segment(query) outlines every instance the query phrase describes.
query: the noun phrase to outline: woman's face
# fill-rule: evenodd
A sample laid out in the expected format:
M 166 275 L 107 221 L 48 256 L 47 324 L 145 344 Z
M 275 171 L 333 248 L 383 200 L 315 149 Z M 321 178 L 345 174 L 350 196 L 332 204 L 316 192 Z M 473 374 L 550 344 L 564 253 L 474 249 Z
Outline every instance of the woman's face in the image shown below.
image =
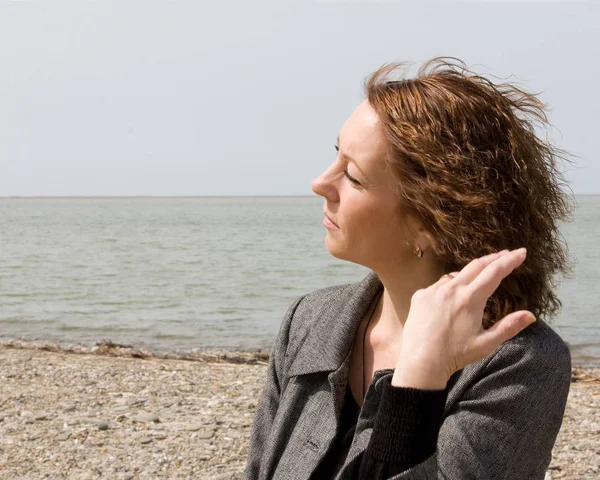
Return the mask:
M 363 265 L 374 270 L 390 268 L 389 262 L 401 261 L 415 249 L 408 238 L 409 234 L 406 224 L 409 220 L 408 216 L 401 217 L 399 196 L 392 189 L 393 179 L 392 174 L 386 172 L 384 163 L 385 147 L 378 116 L 366 99 L 356 109 L 345 123 L 339 135 L 337 156 L 334 162 L 317 178 L 312 182 L 312 191 L 325 198 L 324 208 L 325 214 L 339 227 L 335 229 L 327 228 L 326 246 L 331 254 L 338 258 Z

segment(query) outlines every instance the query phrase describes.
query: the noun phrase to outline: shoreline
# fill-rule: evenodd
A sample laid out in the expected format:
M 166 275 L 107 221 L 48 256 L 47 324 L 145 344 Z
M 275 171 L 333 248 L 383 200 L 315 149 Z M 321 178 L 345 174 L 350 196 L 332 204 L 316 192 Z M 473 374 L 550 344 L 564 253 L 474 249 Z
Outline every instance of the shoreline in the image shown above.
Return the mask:
M 0 348 L 9 348 L 31 350 L 39 350 L 60 353 L 80 355 L 94 355 L 129 358 L 175 360 L 202 362 L 246 364 L 258 364 L 267 362 L 270 354 L 270 349 L 264 348 L 232 349 L 222 348 L 198 348 L 190 350 L 157 351 L 132 344 L 126 344 L 110 341 L 100 341 L 91 346 L 84 344 L 51 342 L 53 341 L 41 341 L 39 342 L 10 338 L 0 340 Z
M 39 350 L 72 354 L 87 355 L 102 355 L 127 358 L 183 360 L 197 362 L 220 362 L 240 364 L 266 364 L 272 350 L 268 347 L 250 347 L 246 349 L 240 348 L 210 347 L 201 347 L 190 350 L 158 350 L 133 344 L 120 343 L 109 340 L 99 341 L 92 345 L 80 343 L 71 343 L 51 341 L 33 341 L 14 338 L 0 338 L 0 348 L 9 348 Z M 572 365 L 573 369 L 596 371 L 600 372 L 600 363 L 593 362 L 589 363 L 583 363 L 573 360 Z
M 59 347 L 55 345 L 13 341 L 0 343 L 0 469 L 10 479 L 66 478 L 85 480 L 110 477 L 119 480 L 148 479 L 183 479 L 200 478 L 208 480 L 240 479 L 247 458 L 250 429 L 267 370 L 268 353 L 197 352 L 194 357 L 178 358 L 147 356 L 141 350 L 115 344 L 98 345 L 95 351 L 83 351 L 82 347 Z M 600 473 L 600 420 L 600 368 L 586 368 L 574 365 L 566 410 L 545 480 L 564 478 L 593 479 Z

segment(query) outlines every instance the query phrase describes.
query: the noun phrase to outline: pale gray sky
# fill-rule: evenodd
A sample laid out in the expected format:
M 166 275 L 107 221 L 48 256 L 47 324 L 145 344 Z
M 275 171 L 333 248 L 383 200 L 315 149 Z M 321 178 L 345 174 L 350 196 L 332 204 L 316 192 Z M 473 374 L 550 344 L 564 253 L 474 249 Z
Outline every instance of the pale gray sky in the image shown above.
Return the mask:
M 129 1 L 100 1 L 0 2 L 0 195 L 311 195 L 310 182 L 334 160 L 334 140 L 347 117 L 361 100 L 363 79 L 383 63 L 405 59 L 419 63 L 440 54 L 459 57 L 481 73 L 513 78 L 550 105 L 551 135 L 557 145 L 580 157 L 575 166 L 565 165 L 567 178 L 575 194 L 600 193 L 600 161 L 593 146 L 598 143 L 600 12 L 599 2 L 438 2 L 294 2 L 282 0 L 206 2 Z

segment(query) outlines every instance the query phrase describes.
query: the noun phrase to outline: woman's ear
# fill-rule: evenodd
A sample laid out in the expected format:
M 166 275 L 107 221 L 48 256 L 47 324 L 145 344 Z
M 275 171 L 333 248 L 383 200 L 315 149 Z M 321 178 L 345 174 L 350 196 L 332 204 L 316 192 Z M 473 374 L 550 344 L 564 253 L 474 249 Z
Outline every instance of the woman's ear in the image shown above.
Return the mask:
M 417 243 L 423 251 L 431 250 L 435 251 L 437 244 L 435 237 L 428 231 L 424 227 L 420 227 L 418 231 L 417 238 Z

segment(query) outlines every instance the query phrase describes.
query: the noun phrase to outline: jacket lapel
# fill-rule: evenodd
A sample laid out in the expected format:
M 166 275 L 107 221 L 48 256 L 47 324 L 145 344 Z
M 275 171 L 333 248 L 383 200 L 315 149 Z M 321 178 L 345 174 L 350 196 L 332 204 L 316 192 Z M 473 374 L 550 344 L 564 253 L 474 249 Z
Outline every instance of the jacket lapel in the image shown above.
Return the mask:
M 312 326 L 288 371 L 288 378 L 320 373 L 327 373 L 327 388 L 323 388 L 323 383 L 318 378 L 325 380 L 324 375 L 306 378 L 307 390 L 316 392 L 311 401 L 318 402 L 314 410 L 320 413 L 318 427 L 309 432 L 304 443 L 313 453 L 303 456 L 302 465 L 297 465 L 295 479 L 308 479 L 322 460 L 338 432 L 347 383 L 350 355 L 356 332 L 361 320 L 374 300 L 382 285 L 378 277 L 374 272 L 370 272 L 362 281 L 348 286 L 350 291 L 340 297 L 340 301 L 326 303 L 318 314 L 316 323 Z M 295 382 L 305 382 L 300 378 L 296 378 Z
M 340 301 L 325 304 L 316 315 L 317 319 L 309 331 L 288 372 L 289 377 L 327 371 L 332 372 L 339 370 L 348 355 L 354 342 L 357 328 L 382 285 L 376 273 L 372 271 L 360 282 L 348 285 L 340 296 Z

